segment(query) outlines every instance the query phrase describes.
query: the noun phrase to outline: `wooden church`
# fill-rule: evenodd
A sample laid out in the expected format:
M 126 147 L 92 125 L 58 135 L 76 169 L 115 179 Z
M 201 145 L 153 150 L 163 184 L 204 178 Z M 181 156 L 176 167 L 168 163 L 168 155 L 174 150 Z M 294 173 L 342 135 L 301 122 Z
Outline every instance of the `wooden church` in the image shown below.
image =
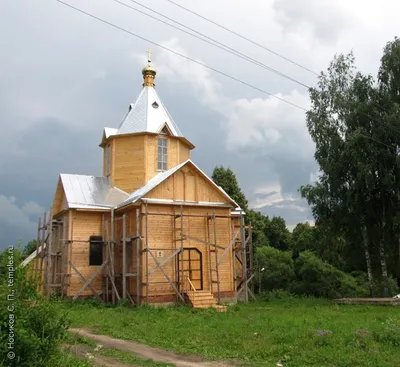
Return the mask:
M 71 174 L 60 174 L 52 207 L 39 222 L 38 240 L 41 246 L 26 260 L 41 276 L 41 287 L 46 294 L 57 293 L 64 297 L 97 297 L 107 302 L 115 302 L 122 299 L 137 305 L 146 303 L 153 304 L 181 302 L 191 302 L 194 307 L 220 307 L 219 302 L 235 302 L 241 295 L 247 300 L 252 293 L 249 284 L 252 278 L 251 229 L 244 225 L 244 213 L 227 193 L 213 182 L 190 158 L 194 146 L 181 132 L 154 89 L 156 72 L 149 57 L 148 64 L 143 70 L 143 87 L 136 101 L 132 103 L 118 128 L 104 128 L 100 144 L 103 154 L 103 175 L 99 177 Z

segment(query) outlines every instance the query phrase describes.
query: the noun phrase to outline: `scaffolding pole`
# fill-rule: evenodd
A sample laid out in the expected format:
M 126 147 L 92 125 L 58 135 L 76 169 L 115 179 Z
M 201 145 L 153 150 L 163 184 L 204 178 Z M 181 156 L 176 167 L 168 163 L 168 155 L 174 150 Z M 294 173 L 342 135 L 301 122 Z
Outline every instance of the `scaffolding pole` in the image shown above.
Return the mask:
M 136 293 L 136 300 L 137 298 L 136 304 L 138 305 L 140 304 L 141 282 L 141 255 L 142 251 L 141 246 L 142 248 L 141 231 L 141 219 L 140 210 L 136 208 L 136 232 L 137 240 L 136 238 L 137 249 L 136 253 L 137 257 L 136 268 L 136 278 L 137 276 L 136 283 L 137 290 Z
M 146 201 L 145 206 L 145 250 L 146 270 L 146 304 L 148 304 L 149 298 L 149 268 L 148 270 L 149 264 L 149 255 L 148 228 L 148 205 Z
M 216 279 L 217 289 L 217 294 L 218 302 L 220 302 L 220 288 L 219 271 L 218 254 L 217 241 L 216 222 L 216 218 L 215 209 L 213 212 L 213 226 L 214 238 L 214 242 L 215 266 Z
M 180 274 L 179 287 L 181 293 L 181 297 L 183 298 L 184 292 L 184 257 L 183 253 L 184 249 L 184 239 L 183 230 L 184 226 L 183 215 L 183 207 L 181 204 L 180 209 L 180 257 L 181 261 L 180 266 L 181 270 Z
M 118 293 L 115 284 L 115 270 L 114 266 L 115 262 L 113 261 L 115 260 L 114 255 L 114 245 L 115 241 L 114 224 L 114 209 L 111 209 L 110 231 L 110 236 L 111 234 L 110 241 L 110 245 L 111 243 L 110 249 L 111 271 L 110 279 L 114 290 L 114 292 L 112 292 L 112 303 L 115 304 L 116 302 L 115 297 L 117 293 L 118 296 Z
M 248 302 L 248 288 L 246 283 L 247 277 L 247 261 L 246 244 L 246 240 L 244 224 L 244 216 L 242 211 L 241 210 L 240 221 L 240 229 L 242 242 L 243 260 L 243 265 L 242 263 L 243 269 L 243 279 L 245 283 L 245 290 L 244 288 L 245 296 L 245 302 Z
M 60 285 L 62 294 L 69 294 L 70 282 L 64 282 L 64 275 L 70 277 L 73 271 L 84 284 L 75 295 L 71 295 L 75 299 L 81 295 L 88 287 L 96 297 L 101 296 L 101 290 L 95 289 L 91 284 L 96 277 L 103 273 L 105 289 L 102 297 L 105 302 L 110 301 L 109 286 L 111 282 L 111 292 L 113 305 L 119 299 L 127 299 L 138 305 L 145 299 L 145 303 L 149 305 L 150 297 L 150 285 L 154 283 L 170 284 L 181 302 L 185 302 L 184 241 L 196 242 L 205 245 L 209 255 L 208 259 L 210 274 L 210 292 L 218 294 L 218 302 L 221 302 L 221 282 L 219 268 L 228 255 L 233 254 L 234 288 L 238 295 L 243 292 L 246 303 L 253 294 L 249 286 L 254 274 L 252 264 L 253 259 L 251 238 L 252 234 L 250 225 L 247 236 L 243 213 L 236 220 L 230 215 L 217 215 L 216 209 L 200 214 L 194 214 L 184 211 L 184 206 L 180 205 L 179 209 L 175 205 L 172 213 L 160 213 L 150 212 L 147 201 L 143 200 L 142 207 L 131 212 L 136 218 L 136 229 L 132 226 L 127 213 L 117 217 L 112 209 L 108 218 L 103 215 L 102 219 L 103 229 L 103 262 L 99 269 L 85 279 L 72 262 L 72 248 L 74 242 L 86 243 L 91 242 L 78 239 L 73 241 L 74 231 L 74 221 L 70 212 L 68 216 L 68 227 L 64 221 L 53 221 L 51 211 L 39 219 L 38 230 L 38 247 L 37 254 L 39 258 L 35 268 L 45 265 L 44 271 L 40 271 L 42 281 L 46 294 L 50 294 L 52 288 L 57 287 L 58 275 L 61 275 Z M 151 247 L 151 240 L 149 232 L 157 229 L 150 228 L 149 216 L 173 216 L 174 237 L 172 245 L 156 248 L 157 245 Z M 193 236 L 186 225 L 185 218 L 205 218 L 206 239 Z M 230 241 L 226 246 L 218 242 L 218 233 L 217 218 L 227 218 L 228 232 L 231 232 Z M 166 278 L 165 282 L 156 281 L 151 284 L 149 276 L 159 269 Z M 134 285 L 133 281 L 127 281 L 127 277 L 136 277 L 136 299 L 133 299 L 128 290 L 129 283 Z M 118 254 L 122 253 L 122 278 L 119 268 L 120 261 L 118 258 L 118 270 L 115 263 L 116 249 L 118 245 Z M 132 244 L 132 249 L 135 242 L 137 250 L 132 252 L 136 258 L 130 256 L 128 245 Z M 177 274 L 171 276 L 165 265 L 172 262 L 176 266 L 172 265 L 172 274 Z M 239 229 L 235 228 L 233 221 L 240 219 Z M 167 255 L 155 253 L 160 250 L 168 251 Z M 134 233 L 128 232 L 128 225 Z M 236 274 L 240 268 L 241 277 Z M 232 233 L 229 228 L 232 222 Z M 136 273 L 131 269 L 136 267 Z M 116 271 L 118 284 L 116 284 Z M 150 268 L 154 261 L 154 267 Z M 56 270 L 61 266 L 62 270 Z M 122 232 L 120 226 L 122 222 Z
M 122 297 L 125 301 L 127 297 L 126 280 L 127 273 L 126 270 L 126 260 L 127 262 L 126 255 L 126 214 L 123 214 L 123 228 L 122 249 Z

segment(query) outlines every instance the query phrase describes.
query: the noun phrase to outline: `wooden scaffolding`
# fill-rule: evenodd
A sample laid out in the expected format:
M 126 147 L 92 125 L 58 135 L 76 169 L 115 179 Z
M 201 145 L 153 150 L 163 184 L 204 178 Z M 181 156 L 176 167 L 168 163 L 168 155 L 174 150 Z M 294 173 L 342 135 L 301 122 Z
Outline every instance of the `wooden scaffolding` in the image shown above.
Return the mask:
M 221 301 L 220 276 L 219 268 L 222 262 L 230 252 L 233 257 L 233 275 L 237 298 L 246 302 L 251 298 L 255 298 L 252 290 L 251 283 L 254 277 L 253 264 L 252 233 L 251 225 L 245 227 L 244 216 L 240 214 L 240 222 L 234 221 L 232 216 L 217 215 L 214 211 L 205 215 L 185 213 L 183 205 L 177 206 L 172 213 L 149 212 L 147 203 L 144 199 L 144 210 L 137 208 L 135 212 L 135 228 L 129 228 L 127 214 L 116 215 L 113 209 L 109 215 L 103 215 L 101 236 L 94 236 L 102 244 L 103 262 L 90 276 L 84 277 L 72 261 L 72 248 L 75 242 L 91 242 L 73 240 L 73 219 L 70 224 L 65 221 L 53 220 L 51 212 L 45 213 L 43 219 L 39 217 L 38 234 L 38 247 L 35 253 L 36 259 L 34 269 L 42 277 L 41 287 L 45 294 L 49 295 L 56 292 L 62 296 L 66 296 L 72 272 L 76 274 L 82 283 L 81 288 L 73 295 L 68 295 L 76 300 L 88 288 L 94 296 L 105 302 L 115 303 L 123 299 L 134 305 L 149 303 L 149 288 L 160 281 L 152 281 L 152 274 L 159 269 L 165 278 L 162 282 L 170 285 L 176 295 L 177 302 L 185 303 L 186 280 L 183 275 L 183 261 L 184 241 L 189 241 L 206 245 L 209 270 L 210 292 L 217 295 L 217 300 Z M 171 225 L 173 232 L 173 240 L 170 248 L 153 246 L 149 240 L 149 220 L 150 216 L 167 216 L 171 218 Z M 185 223 L 191 216 L 204 219 L 207 240 L 191 236 Z M 231 227 L 232 238 L 231 242 L 223 246 L 217 243 L 217 220 L 225 219 Z M 92 286 L 93 281 L 98 275 L 102 277 L 103 290 L 99 291 Z M 164 269 L 165 264 L 172 264 L 174 277 L 170 276 Z M 169 256 L 158 256 L 168 250 Z M 128 289 L 137 289 L 133 296 Z M 150 268 L 150 259 L 156 264 Z

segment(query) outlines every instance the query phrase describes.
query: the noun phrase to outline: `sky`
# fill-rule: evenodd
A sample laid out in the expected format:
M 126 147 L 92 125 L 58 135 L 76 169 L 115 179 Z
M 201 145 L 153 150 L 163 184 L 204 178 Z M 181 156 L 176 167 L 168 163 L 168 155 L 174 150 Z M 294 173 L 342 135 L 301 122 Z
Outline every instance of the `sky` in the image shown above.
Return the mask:
M 251 43 L 179 8 L 168 0 L 141 1 L 121 0 L 64 0 L 70 4 L 142 37 L 138 38 L 78 12 L 54 0 L 3 0 L 0 4 L 0 248 L 21 241 L 26 242 L 36 237 L 37 220 L 52 204 L 59 173 L 101 175 L 102 152 L 99 146 L 103 127 L 118 127 L 130 104 L 135 101 L 142 87 L 141 68 L 145 66 L 148 47 L 153 50 L 153 63 L 157 69 L 156 89 L 183 134 L 196 146 L 192 159 L 210 176 L 215 166 L 222 165 L 233 170 L 252 207 L 268 215 L 283 216 L 291 229 L 299 222 L 312 221 L 310 209 L 298 193 L 298 187 L 314 182 L 318 170 L 314 157 L 314 145 L 307 132 L 304 109 L 310 108 L 307 86 L 316 86 L 316 75 L 276 55 L 277 53 L 317 73 L 326 69 L 335 54 L 354 51 L 358 68 L 364 72 L 376 75 L 384 45 L 398 34 L 398 18 L 400 3 L 395 0 L 370 1 L 326 0 L 298 0 L 221 0 L 217 1 L 173 0 L 178 3 L 250 39 Z M 256 65 L 124 6 L 120 2 L 171 23 L 154 12 L 162 14 L 207 36 L 256 61 Z M 241 81 L 236 81 L 198 64 L 199 62 Z M 275 53 L 269 52 L 253 43 L 259 43 Z M 284 102 L 280 99 L 296 104 L 300 109 Z M 176 53 L 198 61 L 194 63 Z M 282 74 L 270 72 L 271 67 Z M 138 5 L 146 5 L 151 11 Z M 281 75 L 289 75 L 294 81 Z

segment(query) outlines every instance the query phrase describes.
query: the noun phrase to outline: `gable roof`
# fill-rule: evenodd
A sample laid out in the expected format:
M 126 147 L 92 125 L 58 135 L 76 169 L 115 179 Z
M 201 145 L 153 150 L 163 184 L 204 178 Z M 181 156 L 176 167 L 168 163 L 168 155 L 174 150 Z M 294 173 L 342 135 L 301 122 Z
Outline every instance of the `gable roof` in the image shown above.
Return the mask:
M 183 137 L 182 134 L 158 95 L 154 87 L 144 86 L 141 92 L 135 103 L 131 104 L 128 112 L 125 116 L 119 127 L 116 135 L 144 132 L 156 133 L 160 133 L 166 124 L 174 137 Z
M 60 179 L 62 183 L 69 208 L 96 209 L 105 209 L 114 207 L 128 198 L 129 194 L 111 185 L 109 181 L 106 177 L 98 177 L 85 175 L 67 174 L 60 174 Z
M 189 159 L 180 164 L 166 171 L 160 173 L 155 176 L 151 179 L 143 186 L 137 190 L 132 193 L 126 200 L 117 206 L 117 209 L 127 205 L 132 204 L 143 198 L 148 193 L 171 176 L 178 171 L 183 167 L 190 164 L 198 171 L 205 180 L 213 186 L 234 206 L 236 210 L 240 210 L 239 206 L 221 187 L 217 185 L 192 161 Z

